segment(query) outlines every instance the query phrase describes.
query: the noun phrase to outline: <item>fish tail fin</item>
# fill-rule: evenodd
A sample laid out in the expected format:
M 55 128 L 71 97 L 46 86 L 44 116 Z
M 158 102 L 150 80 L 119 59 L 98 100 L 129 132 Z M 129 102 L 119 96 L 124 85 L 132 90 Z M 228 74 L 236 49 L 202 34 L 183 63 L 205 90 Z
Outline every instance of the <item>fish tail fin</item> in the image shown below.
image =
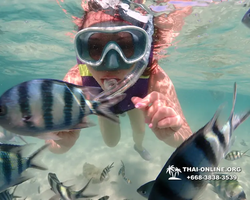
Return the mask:
M 115 105 L 124 99 L 126 95 L 125 93 L 121 93 L 112 97 L 108 97 L 104 99 L 100 99 L 99 102 L 93 101 L 92 102 L 92 109 L 93 109 L 95 114 L 101 116 L 105 117 L 113 121 L 114 122 L 119 123 L 119 118 L 113 113 L 109 110 L 110 108 L 111 107 Z
M 237 92 L 237 86 L 235 81 L 234 86 L 233 104 L 232 109 L 229 117 L 230 131 L 231 135 L 233 130 L 234 131 L 242 122 L 244 122 L 250 115 L 250 110 L 245 113 L 246 114 L 240 115 L 235 115 L 234 112 L 236 100 Z
M 40 165 L 35 163 L 33 160 L 38 155 L 50 145 L 51 144 L 46 144 L 44 145 L 36 151 L 30 156 L 28 158 L 28 166 L 31 168 L 35 168 L 41 170 L 48 170 L 48 168 L 46 167 L 40 166 Z
M 222 104 L 216 111 L 212 118 L 202 129 L 204 128 L 205 130 L 203 131 L 201 131 L 206 133 L 207 132 L 206 130 L 210 130 L 219 129 L 218 120 L 219 114 L 220 116 L 221 111 L 224 107 L 226 105 Z
M 250 110 L 245 113 L 241 115 L 234 115 L 232 119 L 232 127 L 234 131 L 241 123 L 243 123 L 250 115 Z
M 85 186 L 80 190 L 76 192 L 75 197 L 76 199 L 81 198 L 91 198 L 96 196 L 98 195 L 84 195 L 83 193 L 87 188 L 92 180 L 92 177 Z

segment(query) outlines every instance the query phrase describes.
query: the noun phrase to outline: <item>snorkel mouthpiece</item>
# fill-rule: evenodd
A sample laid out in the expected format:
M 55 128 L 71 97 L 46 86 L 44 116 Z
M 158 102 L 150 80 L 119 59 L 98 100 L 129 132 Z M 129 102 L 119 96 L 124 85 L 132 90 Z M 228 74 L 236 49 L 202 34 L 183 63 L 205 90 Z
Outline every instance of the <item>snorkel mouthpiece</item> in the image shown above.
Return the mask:
M 117 83 L 118 83 L 116 79 L 111 79 L 107 80 L 104 80 L 104 90 L 110 90 L 116 87 Z

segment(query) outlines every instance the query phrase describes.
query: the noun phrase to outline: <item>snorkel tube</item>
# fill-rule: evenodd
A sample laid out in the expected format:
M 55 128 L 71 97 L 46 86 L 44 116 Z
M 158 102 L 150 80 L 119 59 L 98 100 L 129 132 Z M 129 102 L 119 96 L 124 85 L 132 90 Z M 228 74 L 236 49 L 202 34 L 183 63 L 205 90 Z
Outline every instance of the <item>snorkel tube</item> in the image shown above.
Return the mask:
M 97 11 L 103 10 L 101 11 L 112 16 L 117 15 L 124 20 L 135 26 L 143 28 L 147 32 L 148 38 L 148 42 L 146 46 L 147 50 L 146 51 L 145 56 L 135 63 L 133 70 L 124 77 L 124 79 L 118 82 L 114 79 L 108 80 L 105 85 L 105 90 L 95 97 L 96 102 L 97 101 L 108 96 L 114 96 L 120 93 L 124 93 L 128 89 L 136 83 L 145 70 L 148 64 L 151 52 L 152 36 L 154 32 L 153 19 L 153 15 L 146 9 L 139 4 L 139 5 L 128 0 L 117 0 L 113 1 L 105 0 L 89 0 L 96 6 L 90 7 Z M 129 8 L 132 3 L 133 5 L 133 10 Z M 78 53 L 77 54 L 77 60 L 80 60 Z M 137 11 L 134 10 L 137 9 Z

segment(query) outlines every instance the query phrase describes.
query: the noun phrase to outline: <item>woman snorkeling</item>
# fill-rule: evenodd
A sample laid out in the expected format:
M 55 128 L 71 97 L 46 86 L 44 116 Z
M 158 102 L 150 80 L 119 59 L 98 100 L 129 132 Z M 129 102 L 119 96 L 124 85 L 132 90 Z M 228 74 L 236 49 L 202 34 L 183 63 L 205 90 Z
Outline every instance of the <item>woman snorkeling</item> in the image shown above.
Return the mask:
M 104 91 L 104 95 L 117 88 L 125 88 L 126 98 L 112 108 L 113 112 L 118 115 L 127 112 L 133 132 L 134 148 L 140 155 L 143 159 L 148 160 L 152 159 L 149 153 L 142 145 L 145 132 L 145 122 L 150 127 L 158 139 L 173 147 L 177 147 L 192 134 L 190 129 L 184 116 L 175 91 L 174 85 L 168 76 L 158 64 L 158 60 L 154 55 L 154 44 L 158 36 L 157 30 L 154 26 L 153 16 L 139 4 L 127 1 L 104 1 L 92 0 L 83 5 L 85 12 L 81 22 L 78 26 L 79 30 L 75 38 L 75 46 L 77 58 L 77 65 L 70 69 L 64 78 L 65 81 L 78 85 L 101 87 Z M 108 147 L 112 147 L 116 146 L 120 139 L 121 134 L 120 125 L 113 122 L 102 117 L 98 117 L 100 128 L 104 141 Z M 72 147 L 79 136 L 80 130 L 58 132 L 58 136 L 63 139 L 57 141 L 47 140 L 46 142 L 52 144 L 50 150 L 55 153 L 63 153 L 67 151 Z

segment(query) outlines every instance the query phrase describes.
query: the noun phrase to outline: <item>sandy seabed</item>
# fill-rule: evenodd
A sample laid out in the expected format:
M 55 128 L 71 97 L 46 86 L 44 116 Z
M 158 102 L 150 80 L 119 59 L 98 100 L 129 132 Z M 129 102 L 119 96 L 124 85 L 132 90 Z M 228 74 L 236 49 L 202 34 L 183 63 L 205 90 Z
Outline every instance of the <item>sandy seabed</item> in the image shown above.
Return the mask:
M 98 196 L 90 199 L 96 200 L 101 197 L 106 195 L 110 196 L 109 200 L 141 200 L 145 199 L 136 192 L 137 188 L 143 184 L 156 178 L 164 165 L 175 149 L 158 140 L 154 135 L 149 128 L 146 128 L 146 133 L 144 141 L 144 146 L 150 153 L 153 158 L 151 161 L 144 161 L 133 148 L 134 143 L 132 137 L 132 132 L 127 117 L 123 117 L 121 127 L 122 132 L 120 142 L 116 147 L 112 148 L 107 147 L 104 143 L 98 126 L 82 130 L 80 137 L 74 147 L 67 153 L 60 155 L 54 154 L 46 150 L 37 160 L 50 169 L 46 171 L 42 171 L 35 169 L 29 169 L 25 172 L 35 176 L 36 177 L 18 186 L 17 190 L 15 194 L 24 198 L 27 197 L 27 200 L 48 200 L 55 194 L 48 189 L 50 188 L 47 177 L 49 172 L 56 173 L 58 179 L 68 185 L 75 185 L 76 190 L 80 189 L 86 184 L 88 180 L 82 176 L 84 163 L 88 163 L 92 164 L 101 169 L 102 169 L 114 162 L 114 166 L 110 171 L 108 179 L 99 184 L 90 184 L 85 194 L 98 194 Z M 220 165 L 226 167 L 230 166 L 241 167 L 242 171 L 239 173 L 235 173 L 238 177 L 238 179 L 245 191 L 248 198 L 250 195 L 250 175 L 249 171 L 250 165 L 250 158 L 244 157 L 235 161 L 223 160 Z M 199 199 L 208 200 L 218 200 L 220 199 L 208 186 Z M 239 143 L 243 138 L 248 145 L 250 141 L 245 138 L 243 133 L 237 137 L 232 149 L 244 151 L 249 147 L 244 147 Z M 125 163 L 126 177 L 130 179 L 132 183 L 128 184 L 124 181 L 122 177 L 117 175 L 121 165 L 121 160 Z M 32 147 L 32 152 L 44 144 L 44 140 L 29 137 L 26 141 L 37 144 Z M 198 129 L 200 125 L 196 124 L 192 127 L 192 130 Z M 37 192 L 40 187 L 40 193 Z

